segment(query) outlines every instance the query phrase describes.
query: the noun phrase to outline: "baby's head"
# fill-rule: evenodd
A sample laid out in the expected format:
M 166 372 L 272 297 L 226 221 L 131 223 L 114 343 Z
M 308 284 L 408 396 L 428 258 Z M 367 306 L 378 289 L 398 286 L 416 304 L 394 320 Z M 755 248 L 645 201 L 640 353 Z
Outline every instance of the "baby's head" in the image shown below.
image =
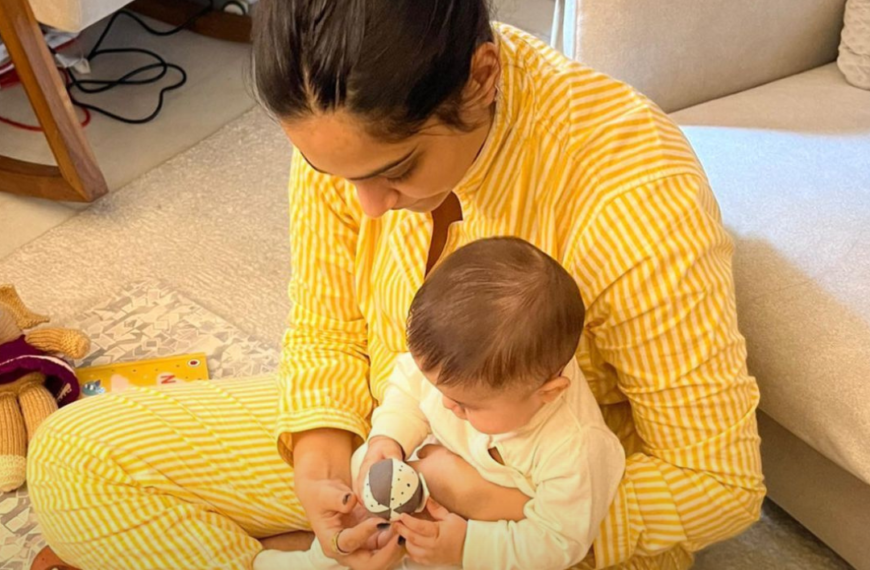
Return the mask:
M 482 433 L 493 434 L 514 431 L 527 424 L 545 403 L 555 400 L 570 384 L 563 371 L 577 349 L 584 322 L 584 308 L 577 283 L 556 261 L 534 246 L 520 239 L 503 237 L 480 240 L 461 248 L 444 260 L 429 276 L 414 298 L 409 314 L 407 336 L 409 350 L 425 375 L 442 394 L 444 406 Z

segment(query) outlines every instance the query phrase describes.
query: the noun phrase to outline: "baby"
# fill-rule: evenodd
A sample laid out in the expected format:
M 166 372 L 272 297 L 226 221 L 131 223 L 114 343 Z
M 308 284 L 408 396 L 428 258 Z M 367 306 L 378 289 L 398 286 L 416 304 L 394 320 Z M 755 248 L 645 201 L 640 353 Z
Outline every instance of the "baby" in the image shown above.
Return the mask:
M 420 446 L 435 441 L 475 469 L 486 482 L 524 494 L 519 520 L 480 520 L 472 510 L 463 518 L 439 505 L 438 489 L 445 481 L 430 481 L 429 520 L 404 514 L 391 528 L 405 539 L 406 566 L 425 565 L 458 566 L 471 570 L 563 570 L 581 561 L 588 552 L 623 476 L 625 456 L 617 437 L 606 426 L 596 402 L 574 357 L 583 327 L 584 309 L 578 287 L 570 275 L 553 259 L 529 243 L 513 238 L 492 238 L 471 243 L 449 256 L 432 272 L 414 298 L 409 314 L 407 337 L 410 354 L 399 356 L 381 405 L 374 411 L 369 442 L 354 454 L 354 469 L 364 474 L 392 446 L 411 459 Z M 342 569 L 315 541 L 311 551 L 287 553 L 264 550 L 255 561 L 255 570 Z

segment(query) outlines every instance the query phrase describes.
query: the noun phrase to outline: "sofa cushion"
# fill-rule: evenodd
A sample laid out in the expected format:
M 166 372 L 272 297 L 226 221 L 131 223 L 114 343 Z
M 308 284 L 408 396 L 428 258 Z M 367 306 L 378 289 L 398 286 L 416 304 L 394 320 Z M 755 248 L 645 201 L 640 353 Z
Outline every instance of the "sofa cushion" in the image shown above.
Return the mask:
M 836 60 L 846 0 L 682 0 L 652 1 L 624 0 L 557 0 L 552 42 L 571 57 L 631 85 L 669 112 L 734 93 L 826 64 Z
M 841 70 L 851 84 L 866 89 L 870 89 L 870 0 L 848 0 L 846 7 L 845 20 L 839 51 L 838 63 Z
M 29 0 L 37 20 L 41 23 L 69 32 L 78 32 L 127 5 L 131 0 Z
M 870 245 L 870 92 L 849 86 L 835 63 L 673 114 L 689 138 L 705 168 L 722 209 L 724 219 L 736 242 L 734 269 L 741 332 L 747 337 L 750 370 L 758 379 L 762 392 L 762 409 L 797 436 L 864 481 L 870 483 Z

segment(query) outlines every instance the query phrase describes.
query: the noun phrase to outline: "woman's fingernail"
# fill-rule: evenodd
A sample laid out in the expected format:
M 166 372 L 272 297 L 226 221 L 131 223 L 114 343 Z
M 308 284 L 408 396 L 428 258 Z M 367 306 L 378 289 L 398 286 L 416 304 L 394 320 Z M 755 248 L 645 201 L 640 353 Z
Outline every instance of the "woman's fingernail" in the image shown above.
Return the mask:
M 381 523 L 377 525 L 377 529 L 380 530 L 386 530 L 390 528 L 390 523 Z
M 400 546 L 404 546 L 406 542 L 406 540 L 405 538 L 400 536 L 398 540 L 398 545 Z
M 347 504 L 351 496 L 351 494 L 349 493 L 345 495 L 342 500 L 342 504 L 345 505 Z

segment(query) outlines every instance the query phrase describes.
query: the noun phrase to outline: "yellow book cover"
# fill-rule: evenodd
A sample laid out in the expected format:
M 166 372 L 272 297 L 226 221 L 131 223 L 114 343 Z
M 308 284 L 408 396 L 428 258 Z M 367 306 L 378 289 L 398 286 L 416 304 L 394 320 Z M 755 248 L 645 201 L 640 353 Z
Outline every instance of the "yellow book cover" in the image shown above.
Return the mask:
M 119 392 L 131 386 L 142 387 L 152 387 L 209 378 L 206 353 L 193 353 L 162 358 L 109 364 L 75 369 L 81 388 L 80 399 L 109 392 Z

